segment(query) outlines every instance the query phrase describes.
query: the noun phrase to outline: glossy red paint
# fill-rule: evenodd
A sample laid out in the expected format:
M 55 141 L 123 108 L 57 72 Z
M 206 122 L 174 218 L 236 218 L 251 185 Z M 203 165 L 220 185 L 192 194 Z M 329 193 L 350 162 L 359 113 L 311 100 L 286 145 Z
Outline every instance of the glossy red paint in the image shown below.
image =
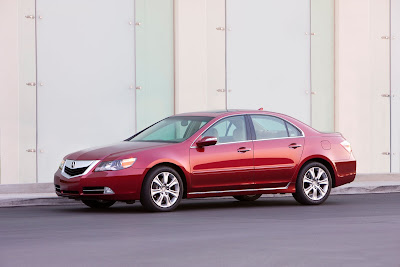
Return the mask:
M 117 171 L 110 171 L 94 172 L 96 166 L 88 173 L 79 177 L 65 178 L 59 169 L 55 174 L 53 183 L 60 188 L 56 191 L 59 196 L 81 199 L 106 199 L 124 201 L 139 200 L 143 181 L 150 169 L 161 164 L 172 166 L 179 172 L 185 185 L 184 197 L 189 198 L 215 196 L 228 196 L 248 194 L 277 193 L 295 193 L 295 184 L 298 173 L 303 165 L 312 160 L 325 164 L 330 171 L 333 178 L 333 186 L 339 186 L 354 180 L 356 173 L 356 161 L 351 153 L 344 149 L 340 144 L 345 139 L 338 133 L 324 134 L 297 120 L 286 115 L 263 111 L 227 111 L 225 112 L 204 112 L 180 114 L 175 116 L 209 116 L 214 118 L 197 132 L 185 141 L 178 143 L 133 142 L 125 141 L 108 146 L 83 150 L 68 155 L 63 159 L 74 160 L 95 160 L 106 161 L 129 158 L 133 157 L 137 159 L 132 167 Z M 248 136 L 248 140 L 242 142 L 219 144 L 202 147 L 196 146 L 196 141 L 200 139 L 202 133 L 220 119 L 231 116 L 249 114 L 269 115 L 280 118 L 294 125 L 303 132 L 303 136 L 264 140 L 255 140 L 253 135 Z M 106 187 L 111 187 L 115 194 L 110 195 L 98 194 L 84 194 L 83 187 Z

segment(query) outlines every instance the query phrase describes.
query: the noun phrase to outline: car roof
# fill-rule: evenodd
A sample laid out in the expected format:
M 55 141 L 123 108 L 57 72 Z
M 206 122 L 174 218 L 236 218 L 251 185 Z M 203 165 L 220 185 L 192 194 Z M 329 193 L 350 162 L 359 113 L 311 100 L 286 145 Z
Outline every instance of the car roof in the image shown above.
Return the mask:
M 200 116 L 217 117 L 229 115 L 240 114 L 259 114 L 280 115 L 285 115 L 278 113 L 261 110 L 255 110 L 235 109 L 229 109 L 227 110 L 218 110 L 208 111 L 190 112 L 173 115 L 176 116 Z

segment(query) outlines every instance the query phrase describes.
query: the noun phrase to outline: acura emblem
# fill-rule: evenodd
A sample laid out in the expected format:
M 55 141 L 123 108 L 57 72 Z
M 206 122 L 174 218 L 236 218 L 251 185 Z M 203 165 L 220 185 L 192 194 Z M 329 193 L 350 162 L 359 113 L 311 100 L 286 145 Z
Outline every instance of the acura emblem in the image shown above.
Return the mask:
M 71 167 L 74 168 L 76 163 L 74 160 L 71 164 Z

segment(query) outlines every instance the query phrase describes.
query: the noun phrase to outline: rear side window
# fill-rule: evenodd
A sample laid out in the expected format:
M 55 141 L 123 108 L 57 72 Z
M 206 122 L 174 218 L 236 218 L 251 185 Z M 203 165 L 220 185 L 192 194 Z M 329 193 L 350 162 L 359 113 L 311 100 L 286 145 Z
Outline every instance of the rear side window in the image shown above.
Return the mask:
M 250 115 L 254 126 L 256 136 L 256 140 L 270 139 L 281 138 L 301 136 L 301 132 L 295 127 L 289 123 L 279 118 L 271 116 L 261 115 Z

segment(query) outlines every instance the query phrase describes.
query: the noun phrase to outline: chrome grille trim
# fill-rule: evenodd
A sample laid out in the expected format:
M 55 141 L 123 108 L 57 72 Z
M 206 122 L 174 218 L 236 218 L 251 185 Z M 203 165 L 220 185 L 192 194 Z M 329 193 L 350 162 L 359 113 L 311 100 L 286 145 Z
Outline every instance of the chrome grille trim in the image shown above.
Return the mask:
M 69 179 L 82 176 L 85 175 L 91 171 L 100 161 L 101 160 L 68 160 L 68 158 L 65 162 L 65 163 L 61 172 L 61 173 L 65 178 Z M 87 168 L 82 173 L 75 175 L 72 176 L 65 172 L 65 169 L 66 167 L 72 170 Z M 71 166 L 74 165 L 74 167 Z

